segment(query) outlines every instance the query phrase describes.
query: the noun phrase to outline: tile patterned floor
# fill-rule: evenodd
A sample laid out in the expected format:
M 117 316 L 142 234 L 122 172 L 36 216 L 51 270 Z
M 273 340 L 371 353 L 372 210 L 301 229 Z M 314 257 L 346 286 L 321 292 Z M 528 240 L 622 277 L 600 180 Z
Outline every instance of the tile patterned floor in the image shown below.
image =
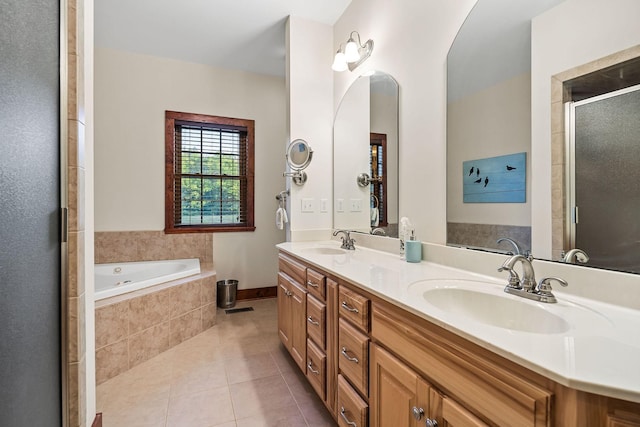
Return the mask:
M 336 425 L 326 409 L 279 341 L 277 331 L 276 299 L 238 302 L 237 307 L 253 306 L 254 311 L 228 314 L 219 309 L 216 326 L 98 386 L 97 391 L 97 410 L 103 413 L 103 427 L 323 427 Z

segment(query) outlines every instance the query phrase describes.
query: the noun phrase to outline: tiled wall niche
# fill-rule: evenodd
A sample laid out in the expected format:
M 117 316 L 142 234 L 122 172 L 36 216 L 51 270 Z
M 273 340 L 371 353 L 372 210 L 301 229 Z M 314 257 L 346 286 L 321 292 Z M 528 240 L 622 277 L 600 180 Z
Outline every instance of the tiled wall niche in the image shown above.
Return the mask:
M 95 232 L 95 263 L 107 263 L 199 258 L 202 274 L 174 281 L 169 283 L 96 302 L 95 322 L 96 326 L 96 383 L 99 384 L 145 361 L 214 325 L 216 320 L 216 276 L 212 264 L 212 234 L 165 234 L 161 231 Z

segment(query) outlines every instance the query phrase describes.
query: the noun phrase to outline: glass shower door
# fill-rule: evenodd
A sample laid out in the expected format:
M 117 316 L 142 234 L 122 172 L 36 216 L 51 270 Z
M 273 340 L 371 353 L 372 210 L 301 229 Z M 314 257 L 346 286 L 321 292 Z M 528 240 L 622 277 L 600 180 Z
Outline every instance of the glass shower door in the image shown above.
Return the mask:
M 571 247 L 583 249 L 591 257 L 587 265 L 640 273 L 640 85 L 574 103 L 571 107 L 570 155 L 573 172 L 570 176 L 570 193 L 573 198 L 571 206 L 572 225 L 571 230 Z

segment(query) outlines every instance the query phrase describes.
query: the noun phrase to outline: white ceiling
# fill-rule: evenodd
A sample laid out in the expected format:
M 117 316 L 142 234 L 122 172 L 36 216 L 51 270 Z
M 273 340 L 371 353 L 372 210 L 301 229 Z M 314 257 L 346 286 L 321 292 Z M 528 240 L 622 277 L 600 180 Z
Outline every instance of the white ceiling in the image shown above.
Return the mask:
M 192 62 L 279 76 L 285 76 L 285 24 L 287 16 L 291 15 L 330 25 L 340 17 L 351 0 L 95 0 L 95 46 L 176 59 Z

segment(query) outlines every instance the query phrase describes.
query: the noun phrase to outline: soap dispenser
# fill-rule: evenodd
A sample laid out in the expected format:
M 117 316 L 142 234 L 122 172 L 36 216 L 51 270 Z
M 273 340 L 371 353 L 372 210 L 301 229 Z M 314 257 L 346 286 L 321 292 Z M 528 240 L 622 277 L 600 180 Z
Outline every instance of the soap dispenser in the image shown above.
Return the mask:
M 421 262 L 422 258 L 422 243 L 415 238 L 414 230 L 412 230 L 409 239 L 405 243 L 405 256 L 407 262 L 416 263 Z

